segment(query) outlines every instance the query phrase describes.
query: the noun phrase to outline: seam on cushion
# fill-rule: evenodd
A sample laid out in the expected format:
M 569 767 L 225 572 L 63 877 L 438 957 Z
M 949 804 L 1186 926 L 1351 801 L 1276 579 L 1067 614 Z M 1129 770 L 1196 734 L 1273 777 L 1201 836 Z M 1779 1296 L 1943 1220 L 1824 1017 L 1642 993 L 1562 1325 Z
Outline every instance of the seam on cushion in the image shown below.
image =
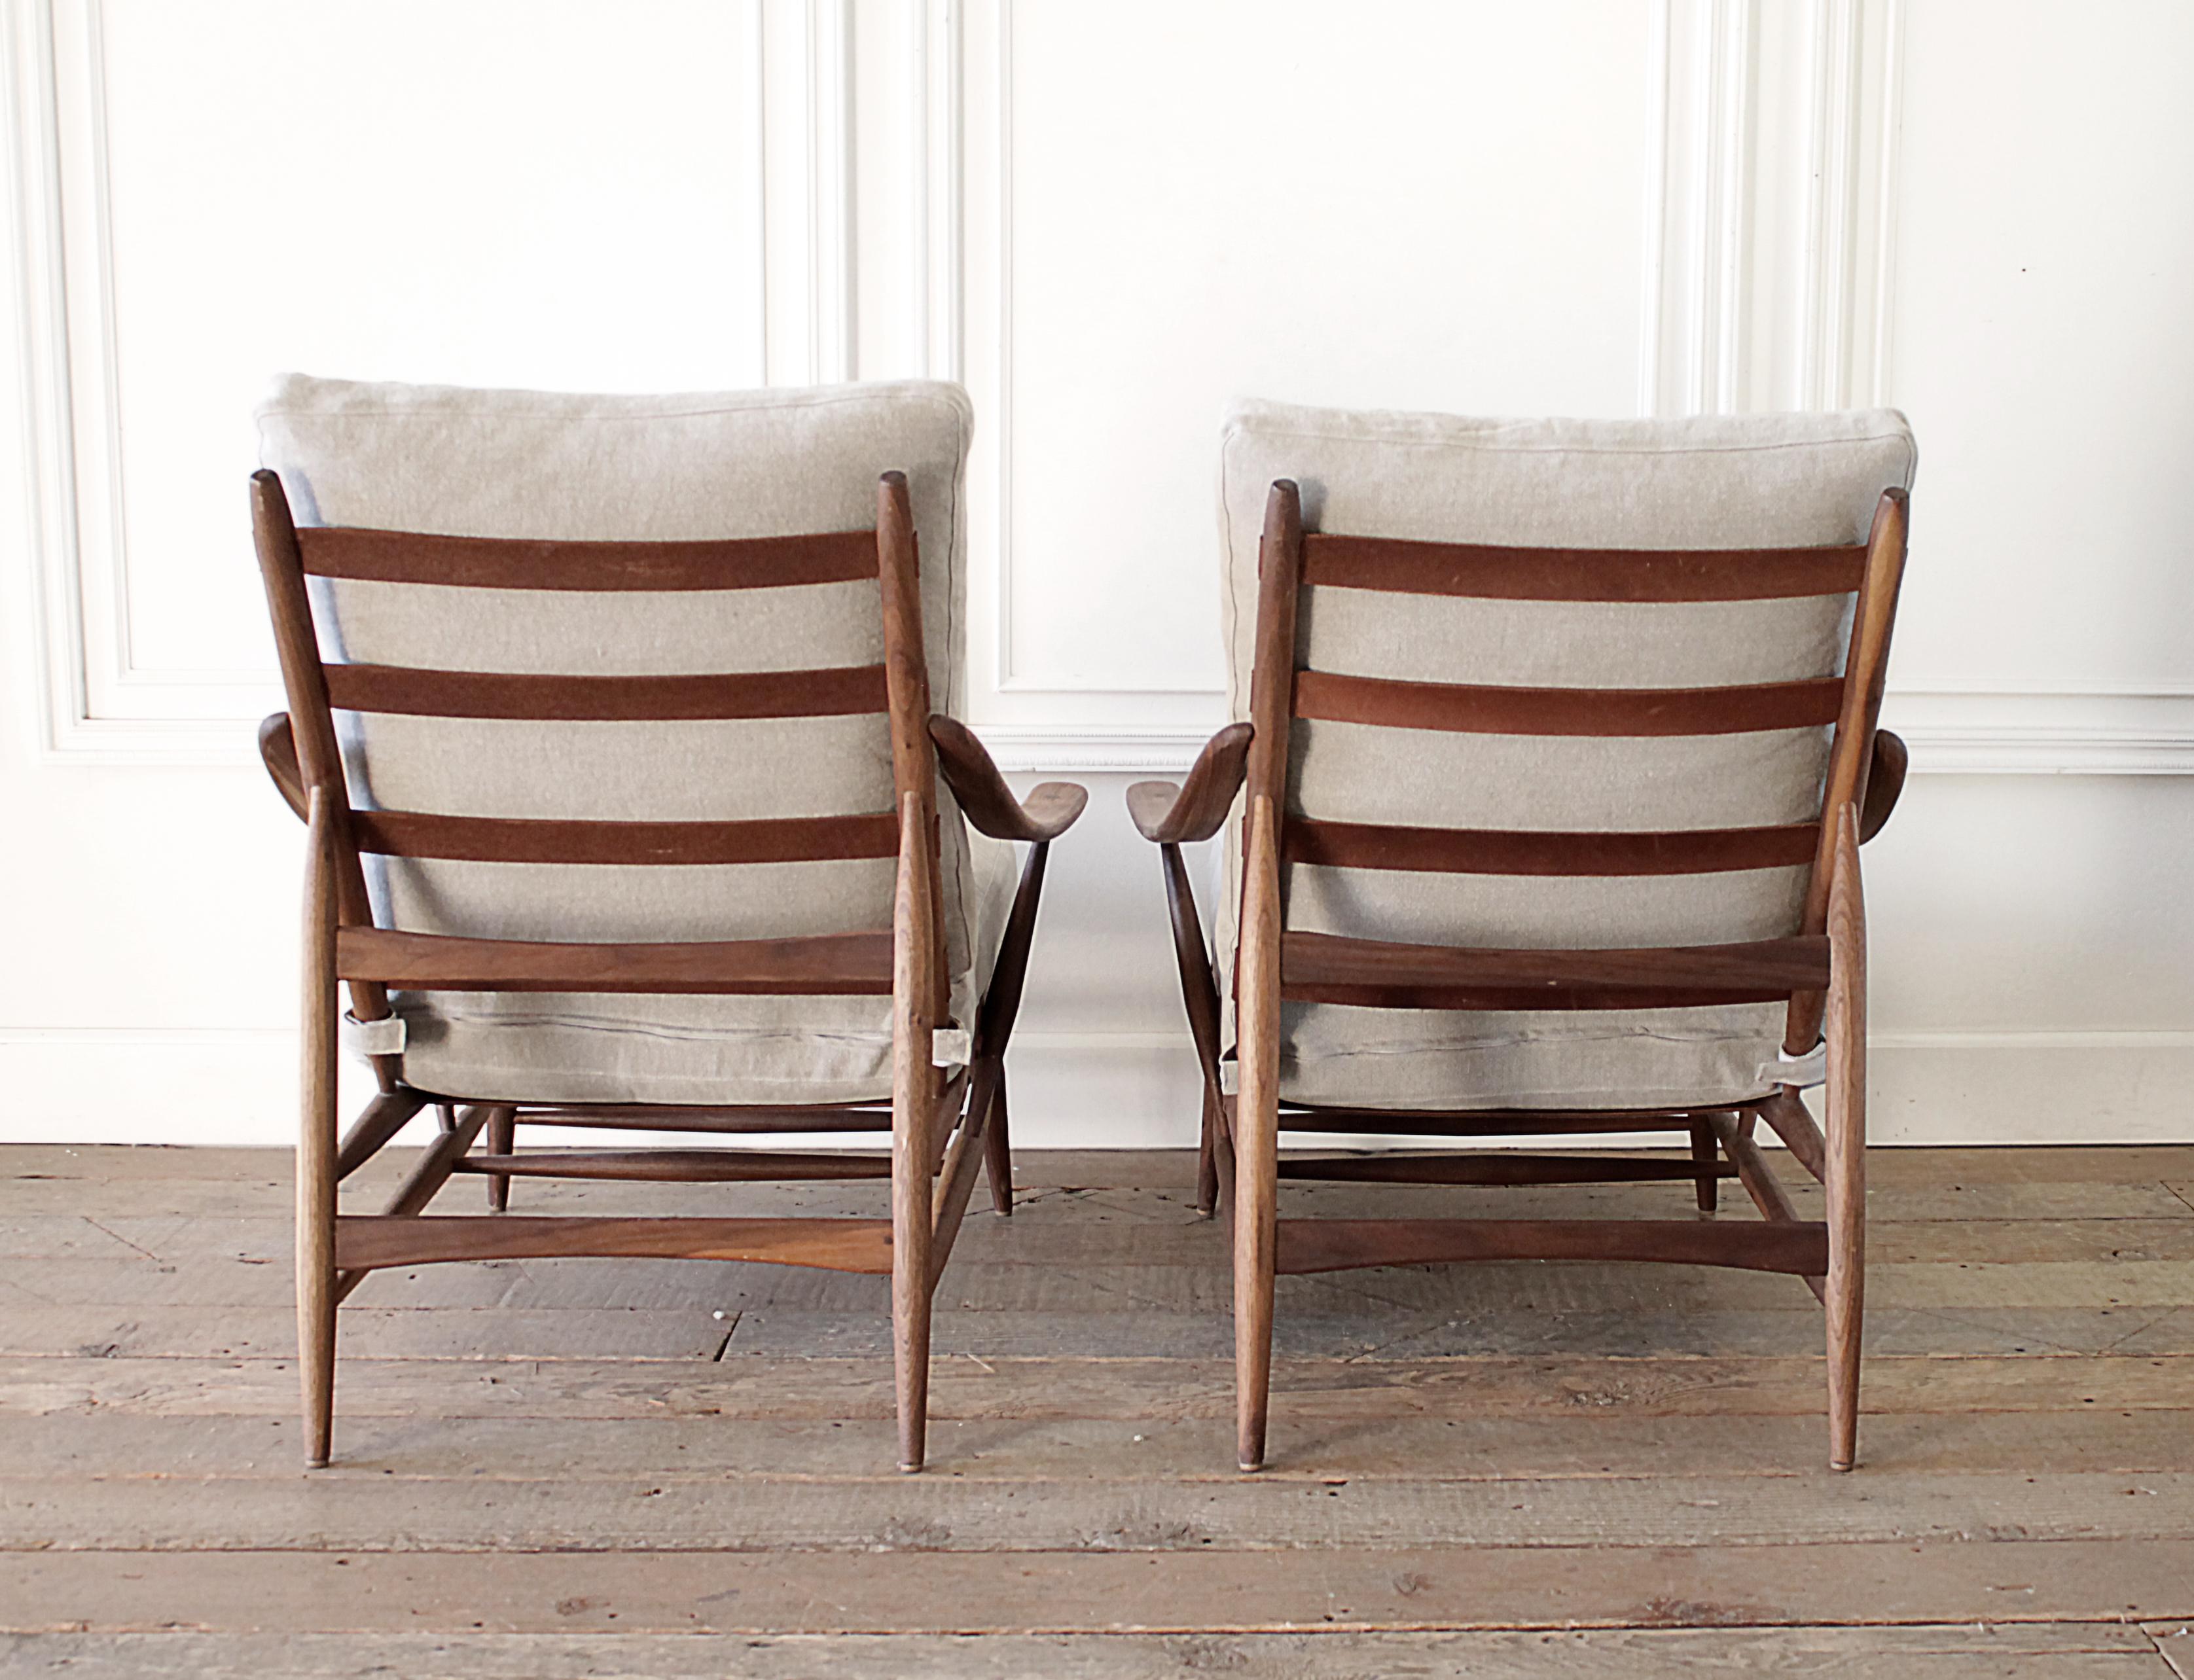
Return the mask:
M 1327 1064 L 1358 1060 L 1376 1061 L 1401 1058 L 1542 1049 L 1563 1052 L 1582 1047 L 1605 1047 L 1647 1043 L 1690 1050 L 1770 1043 L 1776 1035 L 1768 1032 L 1687 1035 L 1661 1031 L 1641 1031 L 1572 1037 L 1557 1035 L 1513 1035 L 1454 1040 L 1433 1040 L 1409 1045 L 1356 1046 L 1330 1050 L 1308 1049 L 1289 1041 L 1284 1052 L 1301 1064 Z
M 499 1084 L 507 1080 L 538 1081 L 543 1078 L 605 1079 L 628 1089 L 669 1087 L 676 1089 L 712 1082 L 704 1075 L 688 1074 L 647 1074 L 635 1070 L 569 1068 L 544 1069 L 537 1064 L 518 1064 L 497 1061 L 469 1061 L 464 1069 L 467 1084 L 480 1081 Z M 888 1079 L 876 1081 L 852 1076 L 782 1076 L 743 1071 L 733 1076 L 741 1085 L 805 1092 L 820 1087 L 847 1087 L 875 1091 L 875 1096 L 848 1096 L 836 1099 L 848 1102 L 876 1102 L 888 1098 Z
M 751 413 L 876 401 L 874 395 L 818 398 L 813 400 L 750 406 L 725 406 L 661 410 L 629 414 L 583 410 L 567 413 L 548 408 L 508 407 L 489 410 L 454 405 L 439 410 L 430 407 L 409 408 L 323 410 L 270 406 L 255 415 L 256 424 L 262 430 L 270 421 L 290 418 L 413 420 L 486 414 L 601 423 L 650 423 L 670 420 Z M 972 418 L 965 409 L 944 398 L 910 396 L 903 400 L 918 401 L 964 420 Z
M 659 410 L 640 413 L 583 410 L 566 413 L 550 407 L 511 404 L 489 411 L 572 419 L 649 421 L 879 401 L 888 392 L 903 392 L 905 399 L 940 407 L 972 423 L 972 405 L 911 387 L 951 383 L 947 381 L 906 381 L 784 392 L 782 400 L 739 404 L 718 401 L 709 406 Z M 282 406 L 271 402 L 254 411 L 259 420 L 287 416 L 321 418 L 372 417 L 411 418 L 437 411 L 430 407 L 318 409 Z M 415 391 L 437 390 L 518 398 L 616 400 L 616 393 L 548 392 L 484 387 L 410 386 Z M 480 407 L 452 403 L 442 413 L 480 413 Z M 375 382 L 328 380 L 321 382 L 365 386 Z M 772 394 L 755 391 L 744 395 Z
M 1450 450 L 1482 454 L 1537 455 L 1670 456 L 1775 452 L 1859 445 L 1896 440 L 1908 442 L 1908 472 L 1916 467 L 1916 445 L 1907 431 L 1869 433 L 1849 437 L 1749 444 L 1619 447 L 1574 444 L 1527 445 L 1477 443 L 1450 439 L 1358 436 L 1352 433 L 1307 431 L 1255 433 L 1267 438 L 1379 444 L 1385 447 Z M 1252 427 L 1230 425 L 1225 441 L 1252 435 Z
M 728 1027 L 682 1027 L 630 1018 L 557 1012 L 498 1015 L 459 1013 L 445 1009 L 405 1015 L 407 1021 L 423 1012 L 425 1025 L 439 1025 L 476 1033 L 535 1032 L 548 1029 L 629 1037 L 658 1043 L 708 1045 L 776 1041 L 807 1042 L 817 1041 L 849 1044 L 890 1041 L 888 1029 L 866 1032 L 779 1026 Z

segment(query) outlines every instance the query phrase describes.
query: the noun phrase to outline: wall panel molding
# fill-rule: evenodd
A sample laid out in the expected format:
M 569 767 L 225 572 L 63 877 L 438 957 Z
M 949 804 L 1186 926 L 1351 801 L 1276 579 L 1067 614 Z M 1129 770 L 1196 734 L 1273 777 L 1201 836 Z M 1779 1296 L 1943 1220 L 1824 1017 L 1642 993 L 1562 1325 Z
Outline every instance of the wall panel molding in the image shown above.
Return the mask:
M 1651 95 L 1640 387 L 1640 413 L 1667 416 L 1872 404 L 1885 387 L 1894 244 L 1896 135 L 1901 115 L 1901 0 L 1656 0 L 1649 69 Z
M 1191 760 L 1216 710 L 1208 689 L 1085 685 L 1018 666 L 1013 646 L 1014 0 L 905 0 L 896 33 L 878 34 L 848 0 L 741 0 L 754 50 L 742 89 L 755 110 L 761 359 L 774 381 L 916 376 L 968 379 L 979 395 L 975 556 L 985 572 L 974 606 L 972 652 L 999 718 L 985 732 L 1008 762 L 1031 770 L 1178 771 Z M 1875 401 L 1887 378 L 1903 0 L 1659 0 L 1655 13 L 1640 407 L 1660 413 Z M 34 593 L 31 644 L 41 753 L 53 763 L 249 763 L 251 722 L 277 700 L 272 671 L 145 668 L 134 655 L 108 210 L 101 0 L 3 0 L 9 54 L 7 117 L 23 426 L 21 498 Z M 2194 774 L 2194 695 L 2173 690 L 1916 681 L 1892 692 L 1888 717 L 1911 738 L 1921 771 L 2025 774 Z M 908 152 L 905 204 L 859 203 L 859 159 L 884 148 Z M 890 51 L 900 101 L 890 120 L 859 106 L 855 54 Z M 904 318 L 880 334 L 857 318 L 863 265 L 888 265 L 886 294 L 905 298 Z M 1779 223 L 1765 214 L 1771 197 L 1803 204 Z M 863 237 L 882 221 L 899 229 L 890 240 Z
M 106 9 L 101 0 L 6 0 L 9 66 L 7 122 L 22 429 L 21 496 L 32 572 L 32 648 L 41 757 L 110 763 L 192 761 L 227 757 L 238 725 L 257 717 L 277 690 L 271 670 L 146 667 L 136 658 L 129 582 L 129 539 L 123 504 L 123 460 L 106 152 Z
M 1110 709 L 1140 709 L 1153 699 L 1186 698 L 1205 706 L 1222 691 L 1207 685 L 1122 685 L 1077 680 L 1023 668 L 1014 646 L 1016 565 L 1014 475 L 1014 206 L 1016 192 L 1014 0 L 968 0 L 968 59 L 979 89 L 970 106 L 980 140 L 968 159 L 968 173 L 981 227 L 968 249 L 972 347 L 967 374 L 979 414 L 976 468 L 969 491 L 977 513 L 975 552 L 987 557 L 988 604 L 976 621 L 988 628 L 989 648 L 973 656 L 990 667 L 991 691 L 1011 708 L 1031 700 L 1064 700 L 1084 715 Z

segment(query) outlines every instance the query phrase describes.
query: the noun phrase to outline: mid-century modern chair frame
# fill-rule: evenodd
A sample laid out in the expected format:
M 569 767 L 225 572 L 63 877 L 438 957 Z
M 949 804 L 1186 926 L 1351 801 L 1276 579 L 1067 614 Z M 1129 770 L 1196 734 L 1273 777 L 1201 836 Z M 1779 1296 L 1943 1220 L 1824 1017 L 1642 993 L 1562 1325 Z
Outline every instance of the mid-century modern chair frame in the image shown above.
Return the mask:
M 1876 724 L 1906 546 L 1906 493 L 1883 492 L 1865 544 L 1835 548 L 1681 551 L 1532 549 L 1306 533 L 1297 485 L 1283 479 L 1271 486 L 1262 536 L 1249 718 L 1215 735 L 1183 783 L 1140 783 L 1128 795 L 1137 827 L 1160 846 L 1184 993 L 1204 1081 L 1198 1205 L 1213 1212 L 1222 1178 L 1232 1179 L 1239 1463 L 1250 1471 L 1265 1460 L 1275 1275 L 1399 1264 L 1513 1259 L 1638 1259 L 1795 1273 L 1826 1306 L 1830 1464 L 1854 1465 L 1864 1270 L 1865 927 L 1858 847 L 1885 823 L 1905 777 L 1904 744 Z M 1654 833 L 1470 831 L 1311 821 L 1289 815 L 1289 720 L 1296 716 L 1418 728 L 1617 736 L 1834 725 L 1819 820 L 1786 827 Z M 1805 1056 L 1826 1037 L 1826 1138 L 1789 1085 L 1728 1110 L 1400 1110 L 1287 1105 L 1278 1097 L 1282 1002 L 1451 1011 L 1631 1009 L 1787 1001 L 1786 1054 Z M 1843 676 L 1814 681 L 1674 690 L 1519 689 L 1381 681 L 1298 669 L 1297 595 L 1302 584 L 1410 593 L 1548 601 L 1695 602 L 1856 594 Z M 1476 949 L 1350 938 L 1284 928 L 1281 866 L 1297 862 L 1367 869 L 1503 874 L 1639 875 L 1812 864 L 1796 935 L 1747 943 L 1657 949 Z M 1277 1219 L 1278 1178 L 1484 1185 L 1692 1179 L 1701 1210 L 1713 1211 L 1718 1178 L 1736 1176 L 1766 1222 L 1730 1226 L 1701 1220 Z M 1507 1153 L 1278 1157 L 1283 1129 L 1465 1137 L 1687 1130 L 1691 1161 Z M 1238 1096 L 1222 1092 L 1220 998 L 1179 846 L 1218 834 L 1246 779 L 1236 1001 Z M 1826 1191 L 1826 1220 L 1801 1220 L 1753 1137 L 1764 1119 Z
M 308 828 L 304 918 L 302 1114 L 296 1168 L 297 1326 L 308 1465 L 329 1459 L 337 1304 L 373 1269 L 448 1260 L 577 1256 L 692 1257 L 796 1264 L 891 1276 L 900 1467 L 915 1471 L 924 1459 L 930 1302 L 984 1161 L 999 1213 L 1012 1206 L 1003 1056 L 1016 1018 L 1049 843 L 1075 821 L 1087 796 L 1073 784 L 1050 783 L 1017 800 L 972 732 L 932 710 L 921 619 L 916 533 L 905 477 L 882 476 L 876 529 L 738 541 L 539 542 L 295 525 L 279 476 L 262 470 L 251 481 L 255 534 L 290 709 L 261 726 L 261 752 L 278 788 Z M 374 1057 L 380 1090 L 337 1143 L 338 982 L 359 1023 L 387 1018 L 390 990 L 890 996 L 893 1038 L 891 1101 L 785 1108 L 512 1103 L 413 1088 L 395 1054 Z M 336 709 L 471 718 L 645 720 L 888 713 L 895 809 L 863 816 L 740 821 L 631 822 L 491 818 L 354 808 L 332 720 Z M 686 676 L 522 675 L 322 662 L 307 576 L 503 589 L 695 590 L 880 579 L 885 658 L 882 668 Z M 815 937 L 710 943 L 554 943 L 417 934 L 376 927 L 360 856 L 580 864 L 772 863 L 897 857 L 892 927 Z M 422 1217 L 435 1194 L 457 1173 L 485 1174 L 497 1210 L 514 1175 L 694 1182 L 890 1178 L 889 1218 Z M 998 957 L 959 1066 L 933 1066 L 933 1033 L 949 1026 L 935 782 L 940 770 L 968 819 L 992 837 L 1031 843 Z M 726 1133 L 890 1132 L 890 1156 L 721 1150 L 514 1152 L 517 1123 Z M 338 1214 L 336 1186 L 431 1104 L 442 1128 L 382 1214 Z

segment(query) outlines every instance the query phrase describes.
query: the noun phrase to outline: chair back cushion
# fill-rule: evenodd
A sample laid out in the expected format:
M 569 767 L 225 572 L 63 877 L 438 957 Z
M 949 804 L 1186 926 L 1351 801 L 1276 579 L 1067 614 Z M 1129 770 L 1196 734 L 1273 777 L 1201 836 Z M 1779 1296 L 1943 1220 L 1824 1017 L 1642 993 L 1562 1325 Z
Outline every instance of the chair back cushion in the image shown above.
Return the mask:
M 259 413 L 262 463 L 279 471 L 297 522 L 498 538 L 656 541 L 761 537 L 874 528 L 879 475 L 905 472 L 918 535 L 925 641 L 934 704 L 956 713 L 964 691 L 963 481 L 971 409 L 958 387 L 928 382 L 676 396 L 592 396 L 359 383 L 286 376 Z M 537 721 L 336 713 L 352 798 L 360 807 L 498 817 L 672 821 L 851 816 L 893 809 L 891 759 L 885 714 L 669 721 Z M 400 995 L 410 1083 L 456 1098 L 698 1103 L 801 1103 L 870 1099 L 890 1091 L 888 999 L 439 994 Z M 847 582 L 681 592 L 509 589 L 313 578 L 311 589 L 324 658 L 389 666 L 581 676 L 728 673 L 877 665 L 883 657 L 879 585 L 872 576 Z M 377 922 L 399 930 L 520 940 L 689 941 L 784 937 L 889 927 L 894 866 L 890 858 L 725 865 L 556 865 L 393 858 L 367 860 Z M 973 1019 L 976 892 L 963 824 L 941 790 L 945 922 L 956 1018 Z
M 1307 531 L 1432 542 L 1554 548 L 1744 549 L 1862 544 L 1884 489 L 1910 485 L 1915 446 L 1904 417 L 1890 410 L 1647 421 L 1508 420 L 1316 410 L 1253 402 L 1231 415 L 1222 440 L 1224 611 L 1232 716 L 1247 717 L 1255 623 L 1259 539 L 1271 483 L 1297 481 Z M 1297 719 L 1290 730 L 1289 811 L 1309 819 L 1445 829 L 1600 832 L 1762 828 L 1819 819 L 1830 730 L 1821 726 L 1727 734 L 1617 737 L 1456 732 Z M 1732 1103 L 1765 1092 L 1783 1038 L 1783 1006 L 1472 1013 L 1288 1004 L 1284 1012 L 1282 1092 L 1297 1102 L 1380 1107 L 1663 1108 Z M 1588 689 L 1681 688 L 1787 682 L 1841 674 L 1852 596 L 1703 602 L 1553 601 L 1411 594 L 1310 585 L 1299 598 L 1297 664 L 1307 670 L 1427 683 Z M 1669 875 L 1450 874 L 1294 864 L 1283 878 L 1288 927 L 1387 941 L 1517 949 L 1689 945 L 1778 937 L 1796 932 L 1809 865 Z M 1220 972 L 1232 972 L 1239 824 L 1230 825 L 1230 890 L 1220 920 Z

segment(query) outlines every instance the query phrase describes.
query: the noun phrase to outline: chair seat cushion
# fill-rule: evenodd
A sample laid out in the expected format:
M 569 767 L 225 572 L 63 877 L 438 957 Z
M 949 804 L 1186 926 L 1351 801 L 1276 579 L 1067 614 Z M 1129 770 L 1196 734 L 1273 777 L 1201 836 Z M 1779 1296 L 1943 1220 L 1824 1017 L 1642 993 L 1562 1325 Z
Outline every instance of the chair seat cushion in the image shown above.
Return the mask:
M 891 1093 L 893 1048 L 888 998 L 794 998 L 527 994 L 399 995 L 396 1012 L 407 1020 L 406 1081 L 420 1089 L 468 1098 L 561 1103 L 807 1104 L 887 1101 Z M 969 831 L 974 995 L 986 987 L 1018 881 L 1015 847 Z

